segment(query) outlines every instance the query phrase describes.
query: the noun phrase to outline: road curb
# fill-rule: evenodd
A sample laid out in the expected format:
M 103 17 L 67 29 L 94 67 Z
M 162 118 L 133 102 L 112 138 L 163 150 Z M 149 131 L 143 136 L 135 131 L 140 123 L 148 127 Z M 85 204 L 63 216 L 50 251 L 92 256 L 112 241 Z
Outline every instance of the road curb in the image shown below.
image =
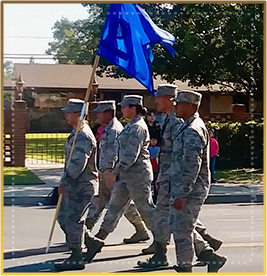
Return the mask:
M 206 199 L 205 204 L 213 204 L 232 203 L 262 203 L 263 201 L 263 194 L 249 194 L 237 195 L 233 195 L 227 194 L 229 195 L 211 195 Z
M 35 206 L 46 205 L 45 202 L 47 198 L 46 196 L 32 196 L 28 197 L 4 197 L 4 206 L 20 205 L 21 206 Z M 41 203 L 43 204 L 38 204 Z
M 205 204 L 217 204 L 236 203 L 263 203 L 264 198 L 262 194 L 255 194 L 231 195 L 227 194 L 229 195 L 211 195 L 206 199 Z M 27 206 L 36 206 L 40 205 L 39 202 L 45 203 L 47 196 L 31 196 L 27 197 L 4 197 L 4 206 L 18 205 Z

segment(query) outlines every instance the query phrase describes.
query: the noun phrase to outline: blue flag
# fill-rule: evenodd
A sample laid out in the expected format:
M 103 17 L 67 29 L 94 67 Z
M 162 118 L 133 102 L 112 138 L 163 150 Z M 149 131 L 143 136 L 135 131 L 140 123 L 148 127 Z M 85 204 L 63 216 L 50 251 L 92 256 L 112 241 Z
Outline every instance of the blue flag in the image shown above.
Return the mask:
M 115 65 L 119 66 L 131 76 L 138 80 L 143 85 L 153 94 L 152 63 L 154 57 L 152 52 L 152 48 L 155 43 L 160 43 L 174 56 L 176 51 L 171 47 L 175 41 L 174 36 L 158 27 L 151 19 L 147 13 L 138 4 L 111 4 L 109 10 L 103 31 L 97 54 L 105 58 Z

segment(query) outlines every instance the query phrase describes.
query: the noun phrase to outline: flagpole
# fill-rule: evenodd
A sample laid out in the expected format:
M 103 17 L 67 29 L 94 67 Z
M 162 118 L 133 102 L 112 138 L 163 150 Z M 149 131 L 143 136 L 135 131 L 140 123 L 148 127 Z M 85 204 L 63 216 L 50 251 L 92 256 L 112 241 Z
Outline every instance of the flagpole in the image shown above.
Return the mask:
M 84 103 L 83 107 L 78 123 L 73 141 L 68 160 L 66 167 L 66 169 L 69 165 L 72 157 L 77 136 L 80 130 L 81 124 L 83 120 L 88 114 L 88 105 L 91 94 L 93 91 L 93 83 L 95 79 L 95 74 L 99 63 L 100 57 L 99 55 L 96 55 L 94 61 L 93 67 L 87 89 L 86 94 L 84 99 Z M 61 195 L 60 193 L 59 198 L 57 204 L 55 213 L 50 232 L 48 242 L 45 253 L 49 253 L 48 252 L 52 238 L 55 226 L 58 216 L 63 197 L 62 193 Z
M 76 130 L 73 142 L 70 153 L 69 158 L 67 164 L 67 168 L 69 164 L 73 153 L 74 147 L 79 130 L 80 132 L 81 123 L 85 116 L 88 115 L 88 104 L 91 94 L 91 93 L 93 90 L 93 82 L 95 78 L 95 73 L 99 63 L 100 57 L 101 56 L 97 55 L 96 54 L 93 67 L 89 83 L 87 89 L 86 94 L 84 100 L 84 105 Z

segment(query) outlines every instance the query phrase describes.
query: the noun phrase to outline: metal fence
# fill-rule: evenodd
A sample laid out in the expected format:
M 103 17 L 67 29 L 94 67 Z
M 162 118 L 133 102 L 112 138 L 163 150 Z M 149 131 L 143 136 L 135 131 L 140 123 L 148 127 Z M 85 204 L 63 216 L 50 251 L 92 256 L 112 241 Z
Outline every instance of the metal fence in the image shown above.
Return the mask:
M 37 164 L 58 163 L 64 163 L 65 154 L 64 153 L 64 147 L 66 140 L 70 133 L 26 133 L 26 153 L 27 163 L 30 164 L 39 163 Z

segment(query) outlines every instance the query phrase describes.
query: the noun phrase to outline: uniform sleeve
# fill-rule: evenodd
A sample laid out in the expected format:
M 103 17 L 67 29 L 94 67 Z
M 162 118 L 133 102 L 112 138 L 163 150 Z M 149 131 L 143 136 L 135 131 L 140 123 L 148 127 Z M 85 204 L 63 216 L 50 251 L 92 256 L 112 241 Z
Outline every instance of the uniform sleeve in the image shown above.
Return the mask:
M 192 191 L 193 185 L 195 185 L 196 180 L 201 167 L 202 160 L 201 155 L 202 155 L 203 147 L 201 140 L 197 132 L 191 130 L 182 138 L 182 147 L 178 147 L 181 152 L 177 152 L 174 142 L 172 161 L 171 185 L 172 189 L 172 195 L 175 199 L 177 197 L 180 198 L 184 198 Z M 177 166 L 181 170 L 176 170 Z M 177 156 L 181 156 L 181 158 L 177 158 Z M 174 172 L 179 171 L 179 174 Z
M 73 179 L 77 179 L 79 177 L 86 167 L 89 158 L 92 152 L 92 145 L 91 141 L 84 133 L 80 132 L 77 136 L 77 138 L 75 142 L 73 153 L 69 164 L 66 168 L 65 173 L 70 177 Z
M 171 137 L 172 141 L 174 141 L 176 134 L 179 128 L 182 124 L 182 120 L 181 119 L 176 117 L 172 117 L 171 120 L 171 129 L 170 127 Z
M 113 173 L 117 175 L 121 172 L 124 172 L 135 163 L 140 153 L 141 149 L 143 145 L 143 141 L 145 140 L 145 134 L 142 128 L 141 128 L 137 126 L 133 126 L 129 131 L 127 144 L 124 148 L 120 148 L 119 158 L 118 162 L 115 166 Z
M 100 159 L 100 163 L 101 171 L 103 171 L 107 169 L 112 169 L 117 159 L 117 143 L 116 138 L 118 134 L 118 131 L 115 129 L 110 129 L 110 130 L 104 133 L 102 139 L 100 146 L 101 146 Z

